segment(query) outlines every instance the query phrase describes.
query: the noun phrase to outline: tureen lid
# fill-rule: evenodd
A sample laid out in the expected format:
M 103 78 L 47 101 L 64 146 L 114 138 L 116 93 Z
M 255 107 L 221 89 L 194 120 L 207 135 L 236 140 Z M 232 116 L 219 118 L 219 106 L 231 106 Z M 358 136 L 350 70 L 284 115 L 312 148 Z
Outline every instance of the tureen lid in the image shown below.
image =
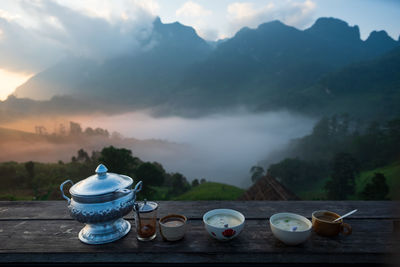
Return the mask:
M 113 173 L 107 173 L 108 169 L 103 164 L 99 164 L 95 171 L 97 173 L 77 183 L 70 188 L 71 195 L 76 196 L 93 196 L 102 195 L 114 192 L 119 189 L 129 188 L 133 184 L 133 180 L 130 177 Z

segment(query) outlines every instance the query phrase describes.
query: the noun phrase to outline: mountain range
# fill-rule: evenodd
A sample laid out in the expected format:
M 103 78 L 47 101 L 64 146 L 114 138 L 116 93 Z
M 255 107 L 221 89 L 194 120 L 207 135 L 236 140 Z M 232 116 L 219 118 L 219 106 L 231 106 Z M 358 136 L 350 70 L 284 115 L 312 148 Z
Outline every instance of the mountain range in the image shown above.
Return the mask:
M 350 112 L 361 116 L 393 116 L 399 113 L 396 103 L 400 103 L 400 40 L 394 40 L 384 31 L 373 31 L 365 41 L 361 40 L 358 26 L 350 26 L 344 21 L 333 18 L 320 18 L 308 29 L 300 30 L 277 21 L 261 24 L 256 29 L 243 28 L 231 38 L 215 44 L 210 44 L 198 36 L 193 28 L 178 23 L 164 24 L 158 17 L 153 24 L 153 33 L 142 45 L 150 48 L 136 54 L 131 53 L 99 62 L 81 58 L 69 58 L 37 74 L 15 90 L 14 96 L 0 103 L 0 121 L 11 114 L 18 116 L 42 112 L 49 108 L 51 112 L 60 113 L 92 111 L 117 112 L 129 110 L 150 109 L 157 115 L 197 116 L 239 106 L 254 111 L 285 109 L 320 115 L 325 113 Z

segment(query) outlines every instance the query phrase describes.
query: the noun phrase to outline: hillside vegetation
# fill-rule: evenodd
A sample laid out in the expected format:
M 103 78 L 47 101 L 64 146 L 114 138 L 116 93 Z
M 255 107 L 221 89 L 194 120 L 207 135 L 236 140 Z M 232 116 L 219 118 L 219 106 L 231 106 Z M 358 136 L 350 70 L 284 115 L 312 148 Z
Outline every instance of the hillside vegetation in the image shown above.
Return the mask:
M 357 194 L 360 194 L 367 184 L 370 183 L 375 173 L 382 173 L 386 177 L 386 181 L 389 187 L 389 191 L 388 196 L 391 199 L 398 199 L 400 195 L 400 162 L 395 162 L 395 163 L 382 167 L 371 170 L 361 172 L 359 176 L 356 180 L 356 190 Z
M 144 162 L 140 159 L 133 156 L 131 150 L 120 148 L 111 147 L 104 147 L 101 151 L 94 151 L 91 156 L 81 148 L 76 155 L 72 157 L 70 162 L 59 161 L 58 163 L 42 163 L 30 161 L 24 163 L 10 162 L 6 162 L 0 163 L 0 200 L 54 200 L 61 199 L 59 187 L 62 182 L 69 179 L 75 183 L 90 176 L 95 174 L 95 170 L 99 163 L 105 164 L 110 172 L 127 175 L 133 178 L 135 185 L 139 180 L 143 181 L 143 186 L 142 191 L 138 195 L 138 199 L 148 198 L 153 199 L 158 196 L 156 188 L 162 187 L 166 189 L 163 197 L 168 199 L 180 195 L 189 190 L 192 186 L 182 174 L 178 173 L 167 173 L 161 164 L 156 162 Z
M 24 163 L 10 162 L 6 162 L 0 163 L 0 200 L 62 200 L 59 187 L 62 182 L 69 179 L 75 183 L 90 176 L 95 174 L 94 171 L 98 164 L 102 163 L 106 165 L 110 172 L 128 175 L 134 179 L 134 186 L 139 180 L 143 181 L 143 188 L 136 197 L 140 200 L 145 198 L 155 200 L 235 200 L 245 191 L 232 185 L 210 182 L 208 182 L 204 179 L 196 179 L 189 183 L 183 175 L 179 173 L 167 173 L 161 164 L 156 162 L 144 162 L 137 157 L 133 157 L 130 150 L 124 149 L 119 149 L 111 146 L 105 148 L 101 151 L 95 152 L 90 157 L 84 149 L 79 150 L 76 156 L 72 157 L 71 162 L 43 163 L 29 161 Z
M 360 172 L 360 173 L 355 179 L 355 193 L 349 196 L 349 199 L 357 200 L 358 199 L 363 199 L 361 195 L 367 184 L 371 183 L 372 179 L 376 173 L 380 173 L 384 175 L 386 179 L 386 182 L 389 188 L 389 192 L 387 195 L 388 199 L 400 199 L 400 162 L 396 162 L 386 166 Z M 304 200 L 315 200 L 326 199 L 326 193 L 325 186 L 330 177 L 324 177 L 326 178 L 319 179 L 314 183 L 310 184 L 307 189 L 299 190 L 296 192 L 299 197 Z
M 394 199 L 399 198 L 398 191 L 400 184 L 400 163 L 399 159 L 400 143 L 400 118 L 386 121 L 363 123 L 357 120 L 352 119 L 347 115 L 322 118 L 315 126 L 311 134 L 292 141 L 286 150 L 274 154 L 284 158 L 280 162 L 269 165 L 268 171 L 272 176 L 276 177 L 287 187 L 304 199 Z
M 241 196 L 244 192 L 244 190 L 234 186 L 220 183 L 210 182 L 206 182 L 195 187 L 183 194 L 172 199 L 177 200 L 235 200 Z

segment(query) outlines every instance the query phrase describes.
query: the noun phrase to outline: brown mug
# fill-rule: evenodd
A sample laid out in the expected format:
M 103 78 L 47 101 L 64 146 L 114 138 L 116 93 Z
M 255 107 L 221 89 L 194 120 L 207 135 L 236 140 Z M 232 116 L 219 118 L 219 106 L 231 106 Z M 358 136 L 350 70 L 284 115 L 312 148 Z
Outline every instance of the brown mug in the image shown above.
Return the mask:
M 341 218 L 339 221 L 333 222 L 333 221 L 341 216 L 331 211 L 319 210 L 321 211 L 316 211 L 312 213 L 312 225 L 315 232 L 320 235 L 325 236 L 330 236 L 328 237 L 336 236 L 340 233 L 345 235 L 349 235 L 352 233 L 352 229 L 350 225 L 346 223 L 345 224 Z

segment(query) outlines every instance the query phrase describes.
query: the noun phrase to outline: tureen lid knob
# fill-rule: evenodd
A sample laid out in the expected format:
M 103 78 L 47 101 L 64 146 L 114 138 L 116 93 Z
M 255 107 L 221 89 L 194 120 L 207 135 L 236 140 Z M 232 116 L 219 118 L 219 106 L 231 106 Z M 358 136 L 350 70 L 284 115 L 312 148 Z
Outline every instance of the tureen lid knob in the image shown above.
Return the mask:
M 98 165 L 95 171 L 98 175 L 105 175 L 103 174 L 107 173 L 108 170 L 105 165 L 101 164 L 99 165 Z

